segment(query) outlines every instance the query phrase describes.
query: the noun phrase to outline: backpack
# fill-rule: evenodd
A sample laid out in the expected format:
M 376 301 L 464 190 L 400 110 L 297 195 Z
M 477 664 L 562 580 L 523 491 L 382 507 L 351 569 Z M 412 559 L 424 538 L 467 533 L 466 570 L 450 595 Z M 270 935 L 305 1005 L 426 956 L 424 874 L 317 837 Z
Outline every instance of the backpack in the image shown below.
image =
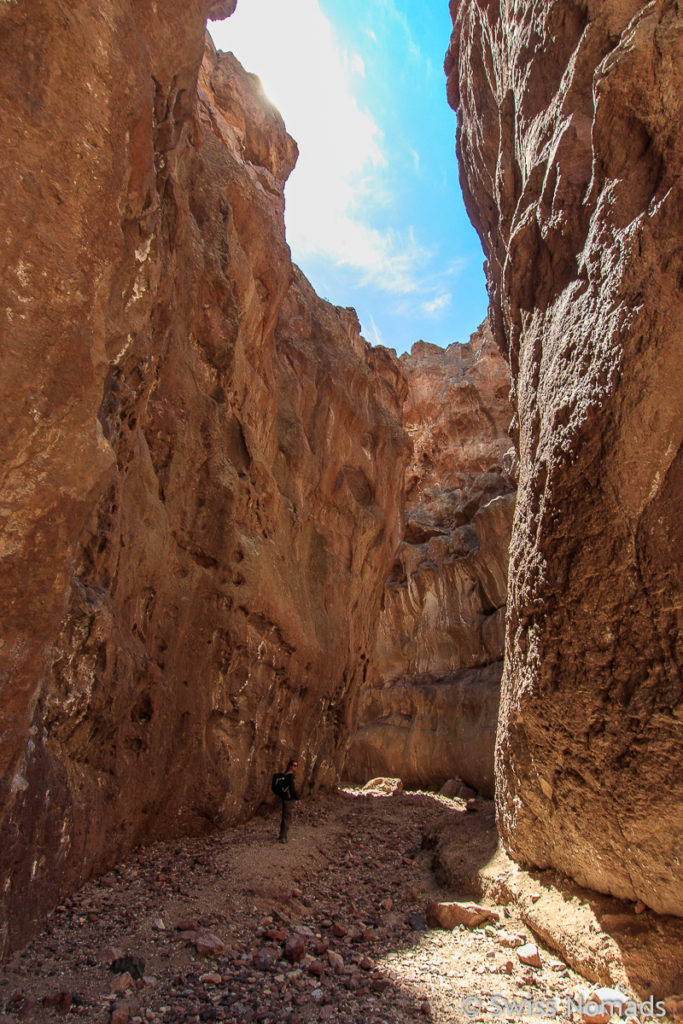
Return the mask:
M 287 782 L 285 773 L 275 773 L 272 778 L 271 787 L 274 794 L 281 799 L 289 799 L 290 795 L 288 782 Z

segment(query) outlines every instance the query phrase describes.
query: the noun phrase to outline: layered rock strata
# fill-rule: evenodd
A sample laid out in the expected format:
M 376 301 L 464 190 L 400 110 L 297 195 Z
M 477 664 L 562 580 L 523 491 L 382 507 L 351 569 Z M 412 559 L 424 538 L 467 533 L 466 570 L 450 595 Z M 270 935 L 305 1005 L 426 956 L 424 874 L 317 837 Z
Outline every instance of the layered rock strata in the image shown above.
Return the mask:
M 144 4 L 112 0 L 105 4 L 39 5 L 3 4 L 0 13 L 0 86 L 5 128 L 5 157 L 0 199 L 4 251 L 2 380 L 2 685 L 0 707 L 0 954 L 22 942 L 53 900 L 142 842 L 245 818 L 266 797 L 271 772 L 296 750 L 307 787 L 334 783 L 350 734 L 349 708 L 368 667 L 380 598 L 400 537 L 403 470 L 409 446 L 399 423 L 403 383 L 394 355 L 363 343 L 355 313 L 323 303 L 291 263 L 283 226 L 283 187 L 297 150 L 258 84 L 232 57 L 205 48 L 205 16 L 226 14 L 234 4 Z
M 499 827 L 508 850 L 524 865 L 554 866 L 588 887 L 643 902 L 658 911 L 683 915 L 683 761 L 682 613 L 683 501 L 681 314 L 681 118 L 683 51 L 679 5 L 669 0 L 590 0 L 511 4 L 488 0 L 451 2 L 454 30 L 446 65 L 450 101 L 458 113 L 458 156 L 466 203 L 485 247 L 495 338 L 511 362 L 520 466 L 518 500 L 512 535 L 506 649 L 496 769 Z
M 459 776 L 488 796 L 493 794 L 494 748 L 503 653 L 508 549 L 514 505 L 514 484 L 510 475 L 508 430 L 512 414 L 509 398 L 509 372 L 485 322 L 466 345 L 454 344 L 444 350 L 420 341 L 400 361 L 408 386 L 402 419 L 415 449 L 406 474 L 406 532 L 384 592 L 375 657 L 369 681 L 360 696 L 359 725 L 344 772 L 357 782 L 378 774 L 399 775 L 408 786 L 440 786 L 448 777 Z

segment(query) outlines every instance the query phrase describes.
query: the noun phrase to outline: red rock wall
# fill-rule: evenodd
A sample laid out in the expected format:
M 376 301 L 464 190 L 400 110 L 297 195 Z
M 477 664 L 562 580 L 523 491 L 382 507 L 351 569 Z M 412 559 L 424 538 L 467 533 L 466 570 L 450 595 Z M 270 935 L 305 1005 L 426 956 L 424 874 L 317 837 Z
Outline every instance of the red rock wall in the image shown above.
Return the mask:
M 402 478 L 409 445 L 399 425 L 403 383 L 395 358 L 362 342 L 354 312 L 336 309 L 317 298 L 290 260 L 283 227 L 283 187 L 297 150 L 254 77 L 208 47 L 202 70 L 206 4 L 111 2 L 100 4 L 0 4 L 0 82 L 6 139 L 0 197 L 5 269 L 2 281 L 2 621 L 0 713 L 0 955 L 23 941 L 56 898 L 142 842 L 248 817 L 268 793 L 270 773 L 296 751 L 306 786 L 334 782 L 350 735 L 349 707 L 367 669 L 382 588 L 400 538 Z
M 446 64 L 450 100 L 458 113 L 458 154 L 465 201 L 485 247 L 495 338 L 509 357 L 514 386 L 520 466 L 518 500 L 512 538 L 505 670 L 498 740 L 497 793 L 499 826 L 507 848 L 523 864 L 558 868 L 589 887 L 642 901 L 658 911 L 683 914 L 683 776 L 682 607 L 683 505 L 681 312 L 681 153 L 682 43 L 679 4 L 670 1 L 598 0 L 505 3 L 494 0 L 453 0 L 453 38 Z
M 358 729 L 346 763 L 345 774 L 357 782 L 381 774 L 400 776 L 408 786 L 438 786 L 455 775 L 489 796 L 493 793 L 494 749 L 503 654 L 508 550 L 514 504 L 514 484 L 509 474 L 510 377 L 507 365 L 493 342 L 486 321 L 466 345 L 454 344 L 445 349 L 420 342 L 399 360 L 408 385 L 402 420 L 415 448 L 406 476 L 406 532 L 384 592 L 375 653 L 368 682 L 361 692 Z

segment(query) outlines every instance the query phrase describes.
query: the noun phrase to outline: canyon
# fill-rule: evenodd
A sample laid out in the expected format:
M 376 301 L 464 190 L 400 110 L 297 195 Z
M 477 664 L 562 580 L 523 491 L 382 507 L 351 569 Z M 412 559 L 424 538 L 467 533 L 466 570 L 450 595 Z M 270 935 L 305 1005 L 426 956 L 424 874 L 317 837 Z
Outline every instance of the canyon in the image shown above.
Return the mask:
M 398 361 L 408 384 L 402 422 L 414 446 L 405 479 L 406 525 L 402 543 L 384 590 L 374 658 L 360 696 L 357 731 L 345 762 L 344 777 L 360 783 L 378 775 L 399 776 L 406 786 L 437 788 L 455 776 L 488 797 L 493 795 L 494 751 L 503 656 L 508 552 L 515 498 L 514 461 L 508 430 L 512 416 L 509 370 L 485 322 L 466 344 L 454 344 L 444 350 L 420 341 Z
M 457 113 L 461 185 L 487 258 L 491 318 L 466 346 L 416 345 L 407 358 L 363 341 L 355 312 L 324 302 L 292 263 L 284 232 L 284 185 L 298 151 L 256 78 L 207 40 L 206 19 L 232 14 L 235 1 L 156 4 L 127 0 L 59 5 L 41 0 L 39 18 L 20 3 L 0 4 L 0 82 L 7 159 L 0 189 L 4 260 L 0 291 L 2 322 L 0 756 L 0 959 L 27 942 L 56 902 L 146 842 L 209 832 L 251 818 L 268 798 L 270 774 L 296 752 L 306 793 L 334 788 L 344 770 L 360 778 L 377 768 L 431 786 L 456 773 L 496 801 L 499 832 L 509 854 L 522 866 L 555 869 L 596 890 L 683 917 L 682 615 L 680 275 L 680 20 L 674 0 L 557 0 L 517 5 L 489 0 L 452 0 L 453 34 L 446 62 L 449 101 Z

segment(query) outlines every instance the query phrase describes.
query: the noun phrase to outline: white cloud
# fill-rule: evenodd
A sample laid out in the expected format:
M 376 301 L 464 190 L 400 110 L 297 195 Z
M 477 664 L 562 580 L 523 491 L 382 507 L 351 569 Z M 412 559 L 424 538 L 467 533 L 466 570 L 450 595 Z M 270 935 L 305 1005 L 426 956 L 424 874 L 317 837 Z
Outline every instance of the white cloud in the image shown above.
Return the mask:
M 316 0 L 298 0 L 286 4 L 281 0 L 249 0 L 238 5 L 236 13 L 224 22 L 212 24 L 211 31 L 218 49 L 233 50 L 245 67 L 259 75 L 267 94 L 278 107 L 300 150 L 299 162 L 286 187 L 286 233 L 295 258 L 315 255 L 337 265 L 356 269 L 366 283 L 397 294 L 416 291 L 415 274 L 429 259 L 431 254 L 416 242 L 412 228 L 405 232 L 373 228 L 363 216 L 363 204 L 375 210 L 392 202 L 381 173 L 387 165 L 382 130 L 368 111 L 360 107 L 352 92 L 353 79 L 366 75 L 362 55 L 344 50 Z
M 436 315 L 450 305 L 452 296 L 448 293 L 444 293 L 444 294 L 422 303 L 421 310 L 425 316 L 434 316 Z

